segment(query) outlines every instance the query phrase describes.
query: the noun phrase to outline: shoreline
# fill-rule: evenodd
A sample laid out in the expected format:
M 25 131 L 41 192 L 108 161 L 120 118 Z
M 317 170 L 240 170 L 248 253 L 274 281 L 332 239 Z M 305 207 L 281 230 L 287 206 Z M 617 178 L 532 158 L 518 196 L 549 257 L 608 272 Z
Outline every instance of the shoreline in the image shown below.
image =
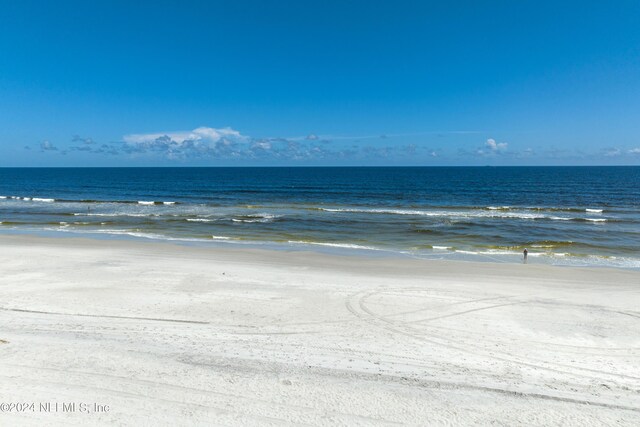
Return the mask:
M 535 257 L 527 263 L 523 263 L 521 259 L 517 262 L 465 259 L 439 259 L 414 257 L 401 252 L 382 249 L 373 250 L 365 249 L 330 247 L 317 247 L 312 244 L 296 246 L 249 242 L 245 243 L 182 239 L 155 239 L 142 237 L 117 235 L 87 236 L 63 232 L 41 233 L 37 231 L 33 233 L 25 233 L 20 231 L 15 233 L 0 233 L 0 246 L 7 243 L 22 244 L 39 244 L 55 247 L 66 241 L 67 246 L 92 247 L 99 247 L 106 244 L 122 244 L 123 248 L 134 249 L 143 249 L 147 247 L 155 247 L 164 251 L 170 252 L 179 248 L 192 254 L 196 254 L 201 251 L 224 257 L 230 254 L 248 262 L 255 257 L 274 261 L 278 260 L 286 264 L 293 260 L 297 261 L 312 260 L 316 263 L 323 259 L 326 265 L 333 267 L 365 263 L 370 263 L 374 266 L 397 267 L 396 274 L 402 274 L 402 270 L 409 268 L 413 272 L 433 273 L 432 266 L 438 266 L 438 270 L 450 268 L 461 269 L 467 267 L 485 272 L 498 271 L 503 268 L 523 274 L 528 278 L 527 269 L 533 269 L 535 274 L 542 270 L 549 274 L 556 270 L 580 271 L 585 274 L 596 271 L 615 273 L 630 272 L 640 275 L 638 269 L 603 266 L 588 266 L 558 265 L 535 262 Z
M 77 239 L 84 240 L 135 242 L 166 244 L 179 246 L 218 249 L 257 250 L 283 252 L 308 252 L 329 255 L 368 258 L 412 259 L 424 261 L 463 262 L 512 265 L 523 264 L 522 255 L 518 252 L 481 253 L 462 250 L 443 249 L 434 246 L 433 253 L 416 252 L 398 249 L 362 246 L 353 244 L 294 241 L 285 242 L 250 240 L 241 240 L 229 238 L 218 238 L 214 236 L 210 239 L 198 238 L 161 236 L 140 232 L 107 233 L 71 230 L 15 229 L 0 229 L 0 237 L 9 236 L 50 239 Z M 556 253 L 540 252 L 529 249 L 529 264 L 568 268 L 609 269 L 629 271 L 640 271 L 640 265 L 630 264 L 615 265 L 610 262 L 615 259 L 628 260 L 628 258 L 617 256 L 591 255 L 567 257 Z M 581 264 L 577 262 L 592 258 L 592 262 Z M 604 264 L 597 264 L 603 260 L 609 260 Z M 572 263 L 559 263 L 568 260 Z
M 1 235 L 0 316 L 3 326 L 0 335 L 0 398 L 25 402 L 88 402 L 111 407 L 108 412 L 80 413 L 13 412 L 0 414 L 0 420 L 14 425 L 112 424 L 307 425 L 476 424 L 578 425 L 601 424 L 636 425 L 640 420 L 640 405 L 637 368 L 640 357 L 639 319 L 640 273 L 621 269 L 565 268 L 546 265 L 503 264 L 346 256 L 300 251 L 198 247 L 155 242 Z

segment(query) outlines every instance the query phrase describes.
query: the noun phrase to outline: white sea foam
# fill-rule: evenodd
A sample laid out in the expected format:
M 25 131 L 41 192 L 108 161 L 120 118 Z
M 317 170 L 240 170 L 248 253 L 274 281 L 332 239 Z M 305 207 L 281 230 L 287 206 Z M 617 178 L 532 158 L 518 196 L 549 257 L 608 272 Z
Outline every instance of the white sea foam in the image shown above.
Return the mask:
M 341 243 L 330 243 L 320 242 L 298 241 L 288 241 L 288 243 L 297 244 L 311 245 L 315 245 L 341 248 L 352 249 L 376 250 L 380 250 L 381 249 L 369 246 L 364 246 L 355 244 Z
M 355 208 L 320 208 L 320 210 L 333 213 L 353 213 L 376 214 L 407 215 L 435 217 L 462 218 L 502 218 L 525 219 L 544 219 L 556 221 L 579 221 L 606 222 L 607 218 L 581 218 L 565 216 L 549 215 L 541 213 L 522 212 L 506 207 L 489 207 L 485 210 L 456 211 L 430 210 L 381 209 Z M 590 213 L 595 213 L 600 212 L 603 210 L 586 210 Z
M 171 240 L 165 236 L 160 235 L 151 233 L 133 232 L 130 231 L 128 232 L 123 233 L 134 237 L 139 237 L 151 239 L 167 240 Z
M 211 238 L 215 240 L 229 240 L 233 239 L 231 237 L 223 236 L 218 236 L 212 235 Z
M 553 248 L 557 246 L 558 245 L 552 244 L 532 244 L 531 247 L 538 248 Z M 570 241 L 565 242 L 568 244 L 572 244 L 574 242 Z
M 117 217 L 121 216 L 128 217 L 157 217 L 161 215 L 157 214 L 153 214 L 131 213 L 73 213 L 74 216 L 86 216 L 109 217 Z
M 586 212 L 591 213 L 602 213 L 603 211 L 603 209 L 592 209 L 589 208 L 585 209 Z
M 547 218 L 552 220 L 569 221 L 581 221 L 600 222 L 606 222 L 609 220 L 605 218 L 590 218 L 568 217 L 563 217 L 552 216 Z
M 575 218 L 566 217 L 550 216 L 551 217 L 547 217 L 552 220 L 569 221 L 573 220 Z
M 380 213 L 387 214 L 410 215 L 427 215 L 433 212 L 414 210 L 388 209 L 371 209 L 349 208 L 320 208 L 322 211 L 339 213 L 343 212 L 350 213 Z
M 260 223 L 273 222 L 274 219 L 282 216 L 278 215 L 263 213 L 259 214 L 246 215 L 242 218 L 232 218 L 231 221 L 241 223 Z
M 450 250 L 451 248 L 452 247 L 444 246 L 440 246 L 434 245 L 433 244 L 432 249 L 437 250 Z
M 164 201 L 163 204 L 166 205 L 173 205 L 177 203 L 173 201 L 172 201 Z
M 319 208 L 323 211 L 337 213 L 361 213 L 384 214 L 407 215 L 421 216 L 438 217 L 473 218 L 495 218 L 493 217 L 504 218 L 535 219 L 548 218 L 544 214 L 515 212 L 507 212 L 499 209 L 488 211 L 480 210 L 463 212 L 449 211 L 440 211 L 436 210 L 432 211 L 418 210 L 390 209 L 375 209 L 353 208 L 337 209 L 339 208 Z M 548 217 L 554 219 L 557 217 Z
M 473 255 L 501 255 L 518 256 L 522 256 L 522 252 L 518 251 L 495 249 L 490 249 L 488 250 L 473 251 L 463 250 L 456 250 L 455 252 L 457 253 Z M 571 255 L 565 252 L 552 252 L 546 251 L 544 252 L 529 252 L 527 257 L 552 257 L 556 256 L 561 257 L 566 257 Z M 532 247 L 537 247 L 539 246 L 532 245 Z
M 156 203 L 153 201 L 138 201 L 137 203 L 141 205 L 153 205 Z
M 169 240 L 166 236 L 150 233 L 146 233 L 128 230 L 122 229 L 104 229 L 87 231 L 73 230 L 69 230 L 57 229 L 61 231 L 66 231 L 70 232 L 83 234 L 88 233 L 107 234 L 112 235 L 129 235 L 135 237 L 147 238 L 152 239 L 156 239 Z
M 203 242 L 207 239 L 197 238 L 185 238 L 171 237 L 163 235 L 151 233 L 147 233 L 135 231 L 128 230 L 114 229 L 107 229 L 86 231 L 68 230 L 59 229 L 59 231 L 63 231 L 81 233 L 95 233 L 99 234 L 122 235 L 126 235 L 138 238 L 141 238 L 157 240 L 175 241 L 192 242 Z
M 7 199 L 20 200 L 27 201 L 46 202 L 55 202 L 55 199 L 51 198 L 28 197 L 12 196 L 0 196 L 0 199 Z
M 258 214 L 252 214 L 247 216 L 252 217 L 269 219 L 274 219 L 282 216 L 280 215 L 271 214 L 265 213 L 262 213 Z
M 202 218 L 187 218 L 186 221 L 193 222 L 214 222 L 215 220 L 206 219 Z

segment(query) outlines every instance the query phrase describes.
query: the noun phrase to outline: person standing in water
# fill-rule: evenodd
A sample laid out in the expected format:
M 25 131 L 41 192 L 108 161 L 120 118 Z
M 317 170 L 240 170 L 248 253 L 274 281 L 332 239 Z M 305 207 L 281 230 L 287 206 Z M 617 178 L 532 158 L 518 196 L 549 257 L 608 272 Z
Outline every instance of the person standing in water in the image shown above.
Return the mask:
M 526 247 L 523 252 L 523 262 L 526 263 L 527 263 L 528 251 Z

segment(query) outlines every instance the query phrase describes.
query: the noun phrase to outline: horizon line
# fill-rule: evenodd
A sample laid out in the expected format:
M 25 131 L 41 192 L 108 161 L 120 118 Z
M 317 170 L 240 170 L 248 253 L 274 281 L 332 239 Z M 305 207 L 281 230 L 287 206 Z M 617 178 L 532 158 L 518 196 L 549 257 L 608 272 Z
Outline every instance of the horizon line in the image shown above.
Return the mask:
M 600 164 L 574 165 L 539 165 L 533 164 L 531 165 L 272 165 L 258 166 L 254 165 L 250 166 L 152 166 L 0 166 L 0 169 L 102 169 L 125 168 L 135 169 L 138 168 L 167 168 L 165 169 L 177 168 L 186 169 L 191 168 L 195 169 L 214 168 L 282 168 L 503 168 L 546 167 L 550 168 L 561 167 L 640 167 L 640 164 L 618 164 L 614 165 Z

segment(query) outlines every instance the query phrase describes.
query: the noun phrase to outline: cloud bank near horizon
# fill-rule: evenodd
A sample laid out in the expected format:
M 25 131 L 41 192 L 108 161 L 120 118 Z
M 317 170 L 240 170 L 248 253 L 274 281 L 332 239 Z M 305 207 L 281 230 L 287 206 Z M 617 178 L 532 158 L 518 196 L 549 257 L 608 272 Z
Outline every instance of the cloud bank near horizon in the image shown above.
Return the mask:
M 75 135 L 70 142 L 74 143 L 67 148 L 59 150 L 48 141 L 41 143 L 41 151 L 54 150 L 63 155 L 73 152 L 82 152 L 114 156 L 125 156 L 132 159 L 151 158 L 180 162 L 196 159 L 212 159 L 241 161 L 288 162 L 325 161 L 356 159 L 388 159 L 423 153 L 427 156 L 434 157 L 438 155 L 435 149 L 414 144 L 386 144 L 363 143 L 362 141 L 373 137 L 338 137 L 336 142 L 333 137 L 325 137 L 310 133 L 303 137 L 268 137 L 260 138 L 250 137 L 230 127 L 221 128 L 199 127 L 192 130 L 127 134 L 119 141 L 99 144 L 92 138 Z M 381 136 L 374 139 L 382 140 L 387 138 Z
M 457 151 L 446 145 L 435 146 L 425 143 L 402 143 L 402 137 L 431 135 L 440 138 L 449 134 L 465 134 L 475 138 L 477 131 L 431 132 L 416 134 L 392 134 L 360 136 L 326 136 L 310 133 L 301 137 L 252 137 L 230 127 L 216 128 L 203 126 L 191 130 L 126 134 L 117 142 L 99 143 L 92 138 L 74 135 L 66 147 L 44 140 L 36 148 L 38 152 L 54 155 L 66 155 L 72 152 L 100 155 L 112 158 L 119 157 L 133 161 L 142 160 L 182 163 L 197 161 L 230 161 L 234 163 L 270 164 L 325 163 L 350 161 L 363 163 L 372 162 L 431 161 L 435 158 L 453 160 L 475 159 L 479 162 L 492 159 L 515 160 L 538 158 L 552 159 L 601 157 L 639 159 L 640 147 L 627 148 L 609 147 L 593 154 L 575 153 L 550 149 L 536 150 L 529 148 L 515 150 L 505 141 L 489 138 L 477 148 L 461 146 Z M 31 146 L 25 146 L 26 150 L 32 150 Z

